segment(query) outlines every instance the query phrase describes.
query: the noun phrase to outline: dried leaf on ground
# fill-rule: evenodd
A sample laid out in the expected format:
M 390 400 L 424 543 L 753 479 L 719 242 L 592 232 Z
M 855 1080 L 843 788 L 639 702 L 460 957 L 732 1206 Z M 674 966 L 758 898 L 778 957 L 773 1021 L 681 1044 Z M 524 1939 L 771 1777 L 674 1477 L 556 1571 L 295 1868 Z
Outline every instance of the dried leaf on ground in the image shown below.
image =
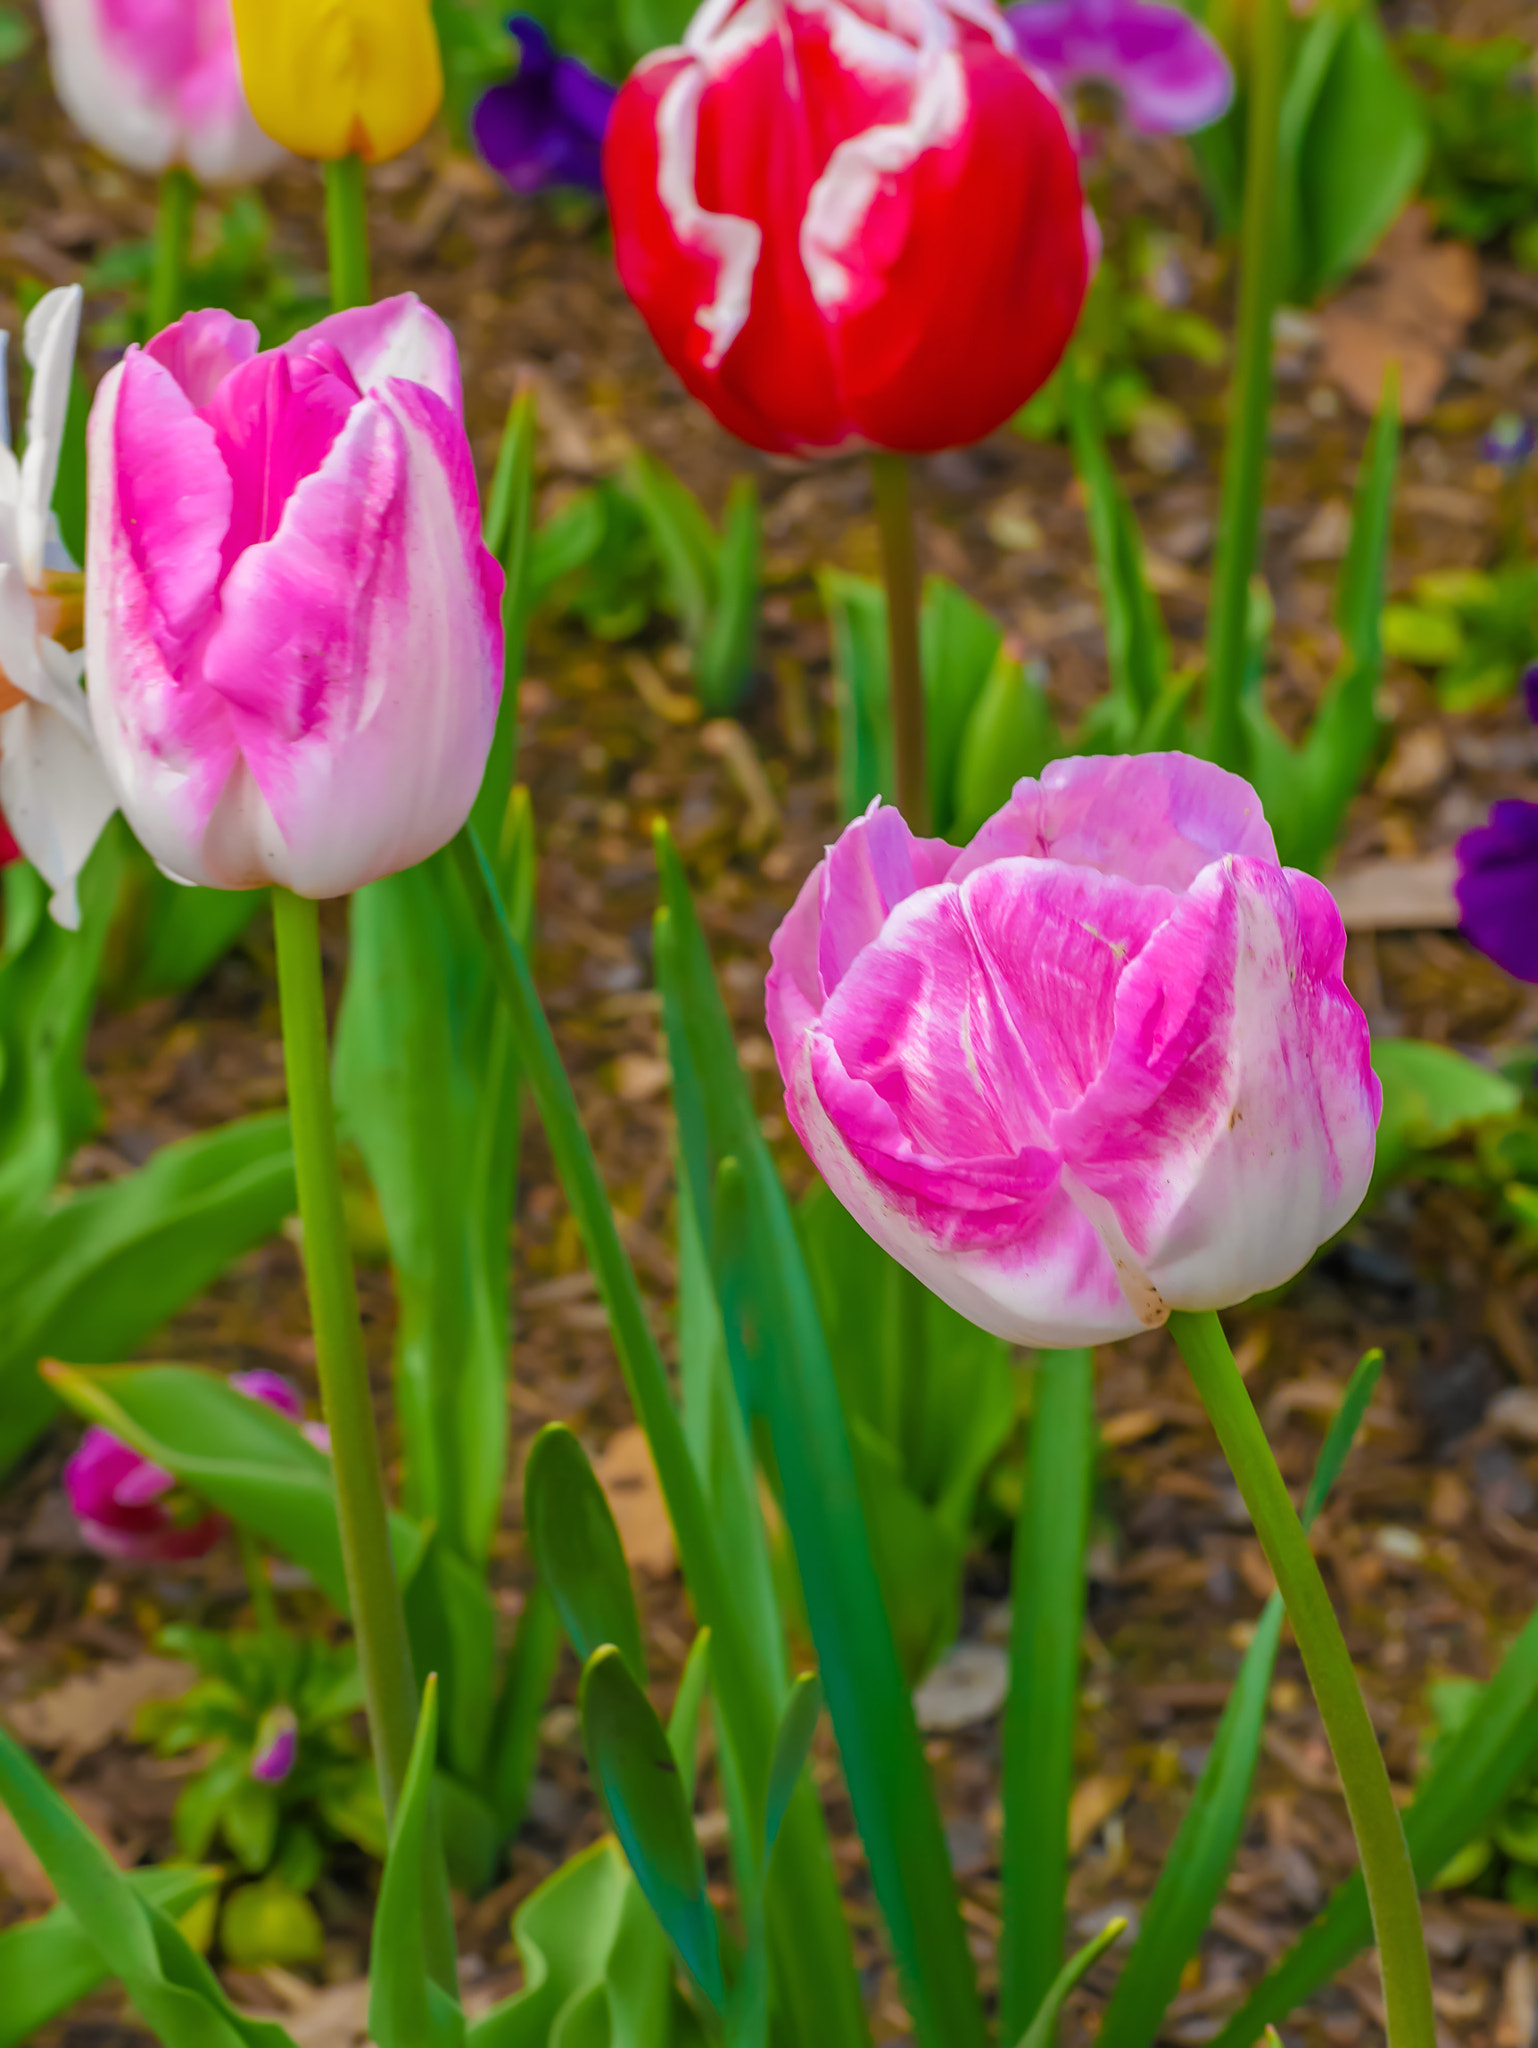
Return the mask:
M 631 1565 L 659 1578 L 669 1576 L 676 1566 L 676 1548 L 649 1447 L 642 1429 L 630 1426 L 615 1433 L 594 1467 L 613 1513 L 627 1560 Z
M 1401 415 L 1412 423 L 1429 415 L 1449 371 L 1452 356 L 1463 345 L 1470 324 L 1483 307 L 1484 297 L 1477 255 L 1463 243 L 1432 240 L 1428 210 L 1418 205 L 1408 208 L 1383 242 L 1361 279 L 1325 308 L 1319 318 L 1323 341 L 1323 372 L 1363 413 L 1376 411 L 1389 364 L 1399 365 Z
M 189 1689 L 196 1675 L 190 1666 L 177 1660 L 147 1655 L 124 1661 L 105 1663 L 69 1678 L 52 1689 L 7 1706 L 4 1716 L 14 1734 L 34 1747 L 45 1750 L 67 1749 L 77 1757 L 90 1754 L 115 1736 L 126 1732 L 139 1708 L 149 1701 L 175 1698 Z

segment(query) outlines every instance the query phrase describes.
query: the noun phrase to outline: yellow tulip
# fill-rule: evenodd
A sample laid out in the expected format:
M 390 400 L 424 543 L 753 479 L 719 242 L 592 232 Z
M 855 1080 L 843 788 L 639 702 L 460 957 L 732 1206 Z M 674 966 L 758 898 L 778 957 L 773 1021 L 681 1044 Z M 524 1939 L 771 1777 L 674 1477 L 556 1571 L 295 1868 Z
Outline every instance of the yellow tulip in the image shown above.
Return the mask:
M 399 155 L 422 135 L 442 102 L 442 60 L 428 0 L 234 0 L 234 21 L 245 90 L 257 122 L 269 135 L 300 156 L 333 161 L 355 152 L 369 163 Z

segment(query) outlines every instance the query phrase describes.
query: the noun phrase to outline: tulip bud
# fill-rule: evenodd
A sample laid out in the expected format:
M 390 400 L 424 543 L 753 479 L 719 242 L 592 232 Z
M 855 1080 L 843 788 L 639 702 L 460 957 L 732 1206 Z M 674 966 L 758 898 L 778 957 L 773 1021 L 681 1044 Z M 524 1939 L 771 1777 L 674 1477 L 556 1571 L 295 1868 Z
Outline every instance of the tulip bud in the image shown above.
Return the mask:
M 293 1709 L 284 1703 L 272 1707 L 264 1714 L 258 1728 L 250 1768 L 250 1776 L 259 1783 L 276 1785 L 287 1779 L 297 1759 L 299 1736 L 298 1722 Z
M 419 139 L 435 116 L 444 95 L 441 54 L 428 0 L 234 0 L 234 20 L 245 87 L 258 124 L 272 137 L 300 156 L 328 160 L 356 153 L 371 164 L 397 156 Z
M 834 1194 L 889 1252 L 962 1315 L 1011 1341 L 1057 1347 L 1108 1341 L 1163 1322 L 1172 1310 L 1225 1307 L 1286 1280 L 1355 1213 L 1370 1179 L 1381 1093 L 1369 1064 L 1367 1023 L 1341 980 L 1345 933 L 1330 892 L 1314 878 L 1281 867 L 1258 799 L 1245 782 L 1209 764 L 1175 754 L 1060 761 L 1021 783 L 965 850 L 913 837 L 897 812 L 876 808 L 849 826 L 811 876 L 773 941 L 766 1009 L 794 1127 Z
M 55 88 L 69 116 L 87 137 L 110 156 L 138 171 L 154 173 L 180 163 L 209 183 L 244 183 L 267 176 L 284 153 L 257 125 L 246 102 L 236 51 L 230 0 L 42 0 Z
M 680 378 L 732 433 L 769 452 L 809 453 L 858 444 L 918 453 L 976 440 L 1002 424 L 1052 373 L 1075 325 L 1093 263 L 1073 141 L 1059 108 L 1020 58 L 1001 10 L 983 0 L 706 0 L 679 49 L 654 52 L 623 86 L 606 133 L 604 171 L 620 277 Z
M 478 789 L 495 725 L 502 673 L 501 571 L 481 543 L 476 481 L 463 423 L 456 352 L 445 325 L 411 295 L 333 316 L 274 351 L 258 355 L 254 327 L 217 310 L 191 314 L 118 364 L 102 382 L 91 415 L 86 645 L 91 710 L 107 771 L 131 826 L 160 864 L 179 878 L 230 889 L 278 883 L 306 897 L 335 896 L 425 859 L 460 828 Z

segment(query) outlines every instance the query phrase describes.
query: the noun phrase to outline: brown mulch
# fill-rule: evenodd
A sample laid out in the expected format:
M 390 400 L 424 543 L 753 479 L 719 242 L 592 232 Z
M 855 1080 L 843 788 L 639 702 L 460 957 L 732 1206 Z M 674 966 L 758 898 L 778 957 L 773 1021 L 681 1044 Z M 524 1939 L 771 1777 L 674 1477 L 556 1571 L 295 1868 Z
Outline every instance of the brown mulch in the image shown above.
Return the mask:
M 519 699 L 541 851 L 537 974 L 640 1276 L 664 1332 L 674 1283 L 668 1100 L 650 963 L 651 818 L 666 815 L 688 860 L 763 1119 L 797 1190 L 810 1179 L 784 1120 L 761 1007 L 768 938 L 836 824 L 827 633 L 811 576 L 821 562 L 872 568 L 876 541 L 862 463 L 770 464 L 730 443 L 682 393 L 617 288 L 597 220 L 514 198 L 434 139 L 371 179 L 378 291 L 417 289 L 455 326 L 477 459 L 489 473 L 507 400 L 523 376 L 539 390 L 544 508 L 645 442 L 718 508 L 732 472 L 752 466 L 764 488 L 769 555 L 762 679 L 740 721 L 778 813 L 767 845 L 745 842 L 740 743 L 715 727 L 670 722 L 639 693 L 626 652 L 539 624 Z M 1396 1781 L 1411 1782 L 1429 1676 L 1488 1673 L 1530 1608 L 1538 1555 L 1538 1455 L 1487 1420 L 1503 1389 L 1538 1385 L 1538 1276 L 1511 1256 L 1485 1194 L 1428 1180 L 1401 1188 L 1275 1307 L 1234 1319 L 1234 1336 L 1288 1480 L 1303 1481 L 1347 1374 L 1370 1343 L 1386 1350 L 1385 1379 L 1317 1539 Z M 1089 1830 L 1073 1871 L 1070 1921 L 1080 1936 L 1147 1897 L 1268 1586 L 1263 1559 L 1170 1343 L 1155 1335 L 1101 1353 L 1099 1399 L 1107 1439 L 1097 1511 L 1079 1758 Z M 1104 687 L 1105 667 L 1083 507 L 1066 451 L 1003 435 L 916 466 L 924 559 L 993 608 L 1028 652 L 1044 657 L 1057 707 L 1072 717 Z M 75 1427 L 62 1423 L 0 1497 L 0 1708 L 94 1666 L 132 1666 L 167 1618 L 236 1619 L 245 1597 L 233 1552 L 172 1572 L 106 1566 L 80 1548 L 57 1485 Z M 197 991 L 98 1020 L 89 1055 L 104 1120 L 73 1168 L 77 1179 L 122 1173 L 170 1137 L 282 1100 L 270 929 L 264 918 Z M 1345 1814 L 1295 1653 L 1283 1650 L 1247 1840 L 1169 2038 L 1198 2043 L 1353 1861 Z M 1538 280 L 1485 261 L 1482 301 L 1428 419 L 1409 433 L 1394 533 L 1393 587 L 1426 569 L 1493 559 L 1498 507 L 1477 438 L 1498 409 L 1538 410 L 1532 331 Z M 1279 622 L 1273 700 L 1283 721 L 1301 722 L 1333 665 L 1338 544 L 1320 510 L 1349 496 L 1365 422 L 1320 371 L 1321 340 L 1304 323 L 1283 344 L 1264 547 Z M 119 237 L 148 233 L 152 195 L 70 134 L 36 55 L 0 72 L 0 320 L 14 331 L 19 280 L 66 281 Z M 545 1420 L 567 1420 L 596 1453 L 630 1419 L 597 1301 L 540 1132 L 527 1132 L 516 1237 L 515 1462 Z M 1384 684 L 1395 735 L 1384 771 L 1351 816 L 1343 861 L 1444 849 L 1501 794 L 1538 794 L 1532 739 L 1518 711 L 1444 716 L 1422 677 L 1400 668 Z M 1475 1048 L 1517 1044 L 1538 1020 L 1531 997 L 1447 933 L 1355 936 L 1352 981 L 1381 1024 Z M 1164 360 L 1156 380 L 1195 429 L 1190 461 L 1164 474 L 1118 456 L 1149 541 L 1178 660 L 1196 654 L 1205 617 L 1224 405 L 1222 375 Z M 531 1813 L 498 1890 L 463 1909 L 462 1939 L 481 1989 L 514 1983 L 510 1910 L 600 1824 L 576 1738 L 569 1658 L 545 1730 Z M 272 1364 L 313 1387 L 313 1359 L 295 1249 L 282 1237 L 249 1257 L 145 1349 L 229 1369 Z M 1534 1983 L 1530 1918 L 1483 1901 L 1446 1896 L 1429 1913 L 1440 2016 L 1459 2048 L 1511 2048 Z M 990 1985 L 999 1928 L 997 1723 L 930 1742 L 974 1948 Z M 54 1774 L 125 1859 L 164 1854 L 177 1775 L 113 1735 L 54 1755 Z M 1185 242 L 1198 304 L 1222 317 L 1229 285 L 1179 148 L 1116 145 L 1111 211 L 1151 213 Z M 830 1749 L 819 1759 L 880 2038 L 907 2034 Z M 1287 2030 L 1309 2048 L 1370 2048 L 1382 2038 L 1373 1974 L 1363 1962 Z M 354 1980 L 366 1963 L 368 1895 L 357 1871 L 325 1890 L 328 1981 Z M 267 194 L 294 265 L 320 271 L 318 177 L 301 166 Z M 692 1630 L 677 1576 L 642 1576 L 654 1672 L 666 1691 Z M 966 1633 L 997 1640 L 1008 1583 L 1003 1550 L 982 1547 L 969 1567 Z M 493 1571 L 509 1631 L 528 1583 L 515 1469 Z M 384 1416 L 393 1305 L 387 1272 L 360 1274 Z M 56 2032 L 72 2048 L 142 2039 L 103 1995 Z M 0 1919 L 35 1903 L 35 1884 L 0 1835 Z M 1078 1999 L 1066 2039 L 1085 2043 L 1114 1971 L 1104 1965 Z M 326 925 L 333 983 L 345 970 L 345 918 Z M 281 2006 L 294 1988 L 243 1981 L 241 1995 Z M 290 1590 L 288 1612 L 316 1613 L 314 1597 Z

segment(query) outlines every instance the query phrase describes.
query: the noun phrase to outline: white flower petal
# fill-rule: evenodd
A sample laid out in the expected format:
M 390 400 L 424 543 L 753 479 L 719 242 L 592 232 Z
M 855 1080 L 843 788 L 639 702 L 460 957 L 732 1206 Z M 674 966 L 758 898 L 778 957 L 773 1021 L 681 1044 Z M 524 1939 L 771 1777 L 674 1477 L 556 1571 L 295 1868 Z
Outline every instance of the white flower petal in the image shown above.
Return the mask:
M 18 501 L 22 569 L 33 588 L 40 586 L 50 534 L 50 510 L 64 433 L 83 297 L 82 287 L 74 284 L 48 292 L 29 314 L 24 333 L 26 356 L 34 371 L 28 407 L 28 439 L 21 467 Z
M 0 716 L 0 808 L 19 847 L 53 889 L 51 909 L 56 921 L 70 930 L 79 927 L 75 882 L 116 805 L 93 744 L 82 736 L 69 718 L 49 706 L 27 702 Z

